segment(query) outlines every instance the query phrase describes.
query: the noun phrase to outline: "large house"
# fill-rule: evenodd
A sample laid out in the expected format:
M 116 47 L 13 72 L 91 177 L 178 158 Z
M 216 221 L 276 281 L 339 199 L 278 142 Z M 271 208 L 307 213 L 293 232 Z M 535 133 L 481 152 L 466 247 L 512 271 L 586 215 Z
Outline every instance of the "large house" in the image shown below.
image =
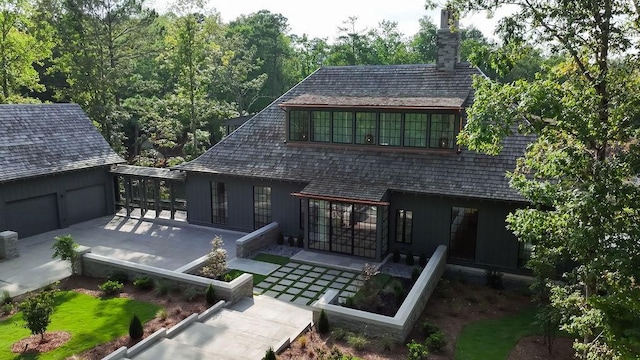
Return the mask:
M 528 140 L 520 135 L 507 138 L 501 155 L 489 156 L 470 151 L 456 144 L 456 135 L 465 124 L 465 109 L 473 103 L 472 76 L 484 76 L 478 68 L 459 62 L 460 34 L 449 31 L 447 15 L 445 11 L 438 34 L 438 58 L 436 64 L 324 67 L 312 74 L 197 159 L 176 167 L 187 172 L 186 185 L 189 223 L 249 231 L 276 221 L 285 234 L 303 235 L 305 249 L 351 255 L 379 260 L 393 250 L 429 255 L 438 245 L 447 245 L 450 262 L 479 267 L 489 266 L 514 271 L 518 269 L 528 254 L 505 226 L 505 216 L 526 203 L 509 185 L 504 173 L 514 167 L 516 158 L 522 155 Z
M 45 104 L 41 105 L 0 105 L 0 231 L 7 230 L 17 231 L 20 238 L 64 227 L 114 212 L 114 181 L 109 169 L 112 164 L 124 162 L 111 148 L 79 106 L 72 104 Z

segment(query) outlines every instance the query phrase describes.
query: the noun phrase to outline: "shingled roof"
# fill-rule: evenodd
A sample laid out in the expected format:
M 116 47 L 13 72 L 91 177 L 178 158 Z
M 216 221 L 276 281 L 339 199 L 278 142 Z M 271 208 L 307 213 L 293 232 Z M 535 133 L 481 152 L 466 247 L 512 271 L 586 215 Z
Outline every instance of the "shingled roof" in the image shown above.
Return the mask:
M 497 156 L 489 156 L 463 149 L 461 153 L 436 151 L 391 151 L 378 147 L 366 148 L 351 146 L 327 146 L 311 143 L 301 144 L 285 143 L 285 111 L 279 107 L 284 103 L 295 103 L 301 99 L 324 99 L 328 97 L 381 98 L 460 98 L 463 93 L 464 108 L 473 102 L 472 75 L 482 75 L 478 68 L 462 63 L 452 72 L 437 71 L 433 64 L 374 66 L 323 67 L 308 77 L 251 119 L 245 125 L 194 160 L 177 167 L 186 171 L 304 182 L 307 186 L 301 194 L 330 196 L 374 201 L 380 200 L 381 188 L 406 192 L 513 201 L 524 201 L 510 186 L 504 172 L 513 169 L 517 157 L 521 156 L 529 140 L 521 136 L 513 136 L 505 140 L 503 152 Z
M 80 107 L 75 104 L 9 104 L 0 106 L 0 183 L 20 179 L 125 162 L 111 148 Z

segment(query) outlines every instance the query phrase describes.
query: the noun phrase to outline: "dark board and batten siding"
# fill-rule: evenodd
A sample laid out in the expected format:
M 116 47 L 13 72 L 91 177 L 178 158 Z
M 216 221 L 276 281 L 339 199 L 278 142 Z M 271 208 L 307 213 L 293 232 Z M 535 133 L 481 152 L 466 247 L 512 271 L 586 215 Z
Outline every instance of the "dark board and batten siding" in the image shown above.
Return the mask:
M 502 202 L 474 200 L 448 197 L 395 193 L 391 193 L 389 200 L 391 204 L 389 215 L 390 219 L 389 234 L 390 239 L 389 248 L 391 252 L 396 248 L 406 251 L 411 250 L 415 256 L 421 253 L 430 254 L 440 245 L 449 246 L 451 226 L 451 207 L 462 207 L 478 209 L 478 218 L 475 260 L 468 265 L 489 266 L 517 270 L 518 242 L 516 238 L 506 227 L 506 216 L 518 207 L 516 203 L 512 204 Z M 411 245 L 403 244 L 396 242 L 396 211 L 399 209 L 409 210 L 413 211 L 413 240 Z M 456 262 L 453 258 L 448 262 Z
M 271 187 L 271 198 L 272 220 L 278 223 L 283 233 L 295 235 L 301 232 L 300 221 L 300 200 L 290 195 L 291 193 L 298 192 L 303 189 L 305 185 L 288 182 L 282 182 L 258 180 L 253 180 L 237 177 L 229 177 L 189 173 L 187 177 L 187 196 L 188 218 L 189 223 L 225 228 L 242 231 L 253 231 L 253 186 L 266 186 Z M 211 195 L 211 181 L 226 183 L 227 205 L 228 225 L 212 224 Z
M 0 184 L 0 229 L 17 231 L 21 238 L 56 229 L 63 228 L 79 222 L 114 213 L 115 209 L 114 198 L 113 179 L 106 167 L 102 167 L 47 176 L 26 179 Z

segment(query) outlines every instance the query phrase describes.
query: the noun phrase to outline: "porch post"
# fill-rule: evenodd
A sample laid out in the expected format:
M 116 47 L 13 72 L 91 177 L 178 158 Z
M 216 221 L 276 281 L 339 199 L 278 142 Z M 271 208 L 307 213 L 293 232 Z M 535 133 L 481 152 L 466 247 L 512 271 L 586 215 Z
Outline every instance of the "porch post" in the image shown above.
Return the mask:
M 125 205 L 127 217 L 131 216 L 131 208 L 130 203 L 132 199 L 131 188 L 131 181 L 130 177 L 126 176 L 128 177 L 122 177 L 124 183 L 125 193 Z
M 170 216 L 172 220 L 175 219 L 175 207 L 174 188 L 174 182 L 171 180 L 169 180 L 170 203 L 170 208 L 171 216 Z
M 159 179 L 154 179 L 154 205 L 156 214 L 155 217 L 159 217 L 162 210 L 161 208 L 160 193 L 160 183 Z

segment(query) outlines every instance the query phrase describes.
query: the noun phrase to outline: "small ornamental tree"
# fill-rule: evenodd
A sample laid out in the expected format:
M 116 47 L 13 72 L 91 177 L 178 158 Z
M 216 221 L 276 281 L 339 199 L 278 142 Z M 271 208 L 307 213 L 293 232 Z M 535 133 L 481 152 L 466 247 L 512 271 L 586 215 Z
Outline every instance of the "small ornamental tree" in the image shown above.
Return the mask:
M 329 332 L 330 328 L 328 318 L 324 310 L 321 310 L 321 311 L 318 324 L 318 330 L 321 334 L 325 334 Z
M 207 265 L 203 267 L 201 271 L 203 275 L 216 279 L 221 278 L 227 270 L 227 255 L 226 251 L 223 247 L 223 242 L 221 236 L 217 236 L 211 241 L 212 249 L 208 254 Z
M 211 283 L 209 284 L 206 290 L 206 294 L 205 292 L 206 297 L 206 301 L 208 305 L 213 305 L 215 302 L 215 290 Z
M 139 318 L 134 314 L 130 322 L 129 329 L 129 335 L 132 340 L 138 340 L 142 338 L 144 332 L 142 324 Z
M 44 341 L 44 334 L 51 321 L 50 318 L 54 310 L 54 303 L 56 290 L 49 291 L 43 291 L 34 296 L 27 298 L 18 306 L 23 313 L 23 318 L 25 321 L 25 327 L 29 329 L 33 335 L 40 334 L 41 336 L 41 341 Z
M 275 353 L 272 347 L 270 347 L 266 352 L 264 358 L 263 356 L 263 360 L 276 360 L 277 358 Z
M 59 258 L 62 260 L 68 260 L 70 263 L 71 272 L 75 272 L 75 265 L 79 255 L 76 250 L 79 245 L 75 242 L 70 234 L 65 235 L 59 235 L 54 238 L 54 244 L 51 246 L 54 251 L 52 258 Z

